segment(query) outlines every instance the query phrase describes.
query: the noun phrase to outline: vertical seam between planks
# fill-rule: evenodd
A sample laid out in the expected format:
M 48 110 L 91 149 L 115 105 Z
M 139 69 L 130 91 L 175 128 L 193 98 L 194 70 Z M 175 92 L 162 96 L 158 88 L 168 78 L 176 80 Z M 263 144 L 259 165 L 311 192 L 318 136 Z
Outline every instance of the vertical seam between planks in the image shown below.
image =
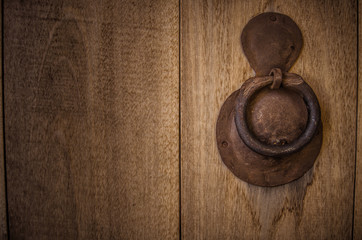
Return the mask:
M 352 221 L 352 240 L 354 239 L 354 233 L 355 215 L 355 211 L 356 191 L 356 181 L 357 175 L 356 177 L 357 171 L 357 159 L 358 153 L 357 155 L 358 147 L 358 132 L 359 126 L 358 121 L 359 111 L 358 107 L 359 107 L 359 60 L 359 3 L 360 5 L 359 0 L 357 0 L 357 15 L 356 19 L 357 23 L 356 25 L 357 29 L 356 33 L 357 35 L 357 49 L 356 47 L 357 53 L 356 66 L 357 75 L 356 106 L 356 119 L 355 140 L 355 161 L 354 168 L 353 197 Z
M 8 239 L 10 239 L 10 232 L 9 215 L 8 200 L 7 171 L 6 166 L 7 166 L 6 162 L 5 131 L 5 105 L 4 74 L 4 0 L 2 0 L 1 3 L 1 55 L 2 65 L 1 63 L 2 91 L 2 121 L 3 133 L 1 137 L 3 138 L 3 154 L 4 178 L 5 196 L 6 220 L 6 232 L 7 230 L 6 237 Z
M 182 181 L 181 171 L 182 167 L 181 160 L 181 133 L 182 129 L 181 124 L 181 24 L 182 26 L 181 15 L 182 11 L 181 10 L 182 3 L 180 2 L 183 0 L 179 0 L 179 44 L 178 42 L 179 48 L 179 52 L 178 50 L 179 56 L 179 105 L 179 239 L 181 240 L 182 238 L 181 234 L 182 234 L 181 228 L 182 224 L 181 225 L 182 214 L 181 205 L 182 201 L 181 196 L 181 190 L 182 184 L 181 179 Z

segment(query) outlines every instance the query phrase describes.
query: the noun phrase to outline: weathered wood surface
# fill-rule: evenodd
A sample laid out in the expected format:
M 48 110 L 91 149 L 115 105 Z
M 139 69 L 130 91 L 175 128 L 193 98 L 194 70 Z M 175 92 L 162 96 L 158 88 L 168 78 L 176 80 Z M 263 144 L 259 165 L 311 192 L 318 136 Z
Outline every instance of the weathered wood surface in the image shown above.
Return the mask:
M 358 39 L 359 43 L 358 56 L 358 82 L 359 80 L 358 87 L 358 107 L 357 130 L 357 137 L 356 172 L 355 195 L 354 226 L 354 240 L 362 240 L 362 3 L 359 1 L 359 19 L 358 17 L 359 22 L 358 27 L 359 25 L 359 34 Z
M 6 0 L 5 5 L 4 31 L 5 115 L 5 122 L 10 232 L 10 239 L 177 239 L 179 234 L 179 145 L 178 105 L 179 85 L 179 5 L 178 1 L 45 1 L 20 1 Z
M 357 77 L 356 70 L 356 46 L 357 36 L 356 27 L 357 1 L 304 1 L 300 0 L 274 1 L 224 1 L 218 0 L 200 1 L 186 0 L 182 2 L 181 19 L 181 171 L 182 175 L 181 196 L 181 239 L 351 239 L 352 233 L 354 173 L 355 162 Z M 324 132 L 321 152 L 313 168 L 304 177 L 287 185 L 271 188 L 256 187 L 237 179 L 223 164 L 218 153 L 215 137 L 215 126 L 219 110 L 225 99 L 253 74 L 241 50 L 240 37 L 242 29 L 250 18 L 265 11 L 274 11 L 286 14 L 293 18 L 303 32 L 304 44 L 301 55 L 291 71 L 301 75 L 312 87 L 319 99 L 321 107 Z
M 4 153 L 3 132 L 3 107 L 2 109 L 3 104 L 2 89 L 2 85 L 1 83 L 0 92 L 0 120 L 1 118 L 0 125 L 0 239 L 4 240 L 7 239 L 7 228 L 6 197 L 5 176 L 5 170 Z M 2 17 L 0 19 L 0 28 L 2 31 Z M 2 6 L 0 6 L 0 16 L 2 16 L 2 10 Z M 0 76 L 4 76 L 2 74 L 2 67 L 0 70 Z M 0 66 L 2 66 L 2 57 L 0 59 Z M 0 51 L 0 56 L 2 56 L 2 49 Z M 1 41 L 3 37 L 0 37 Z

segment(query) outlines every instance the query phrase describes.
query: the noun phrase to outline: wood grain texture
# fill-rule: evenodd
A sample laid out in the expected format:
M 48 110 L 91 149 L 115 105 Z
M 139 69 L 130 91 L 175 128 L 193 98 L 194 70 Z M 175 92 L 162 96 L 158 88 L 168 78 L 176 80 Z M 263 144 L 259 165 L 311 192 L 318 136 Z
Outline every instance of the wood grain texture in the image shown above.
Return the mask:
M 182 183 L 181 188 L 181 239 L 351 239 L 352 233 L 353 198 L 355 156 L 356 106 L 357 79 L 356 70 L 356 44 L 357 38 L 356 25 L 357 1 L 304 1 L 300 0 L 274 1 L 227 1 L 215 0 L 201 1 L 183 0 L 182 4 L 181 17 L 181 166 Z M 241 50 L 240 35 L 245 24 L 254 16 L 265 11 L 275 11 L 291 16 L 301 29 L 304 39 L 304 46 L 301 54 L 291 71 L 302 76 L 314 90 L 320 102 L 324 129 L 322 150 L 313 168 L 298 180 L 283 186 L 271 188 L 264 188 L 250 185 L 238 179 L 223 165 L 216 146 L 215 127 L 218 114 L 222 104 L 231 93 L 239 88 L 243 82 L 253 75 L 252 71 Z
M 355 197 L 354 202 L 355 200 L 354 221 L 354 240 L 362 240 L 362 79 L 362 20 L 362 4 L 360 1 L 358 4 L 359 12 L 358 10 L 359 15 L 358 19 L 359 23 L 358 39 L 359 43 L 358 54 L 358 105 L 357 132 L 357 140 L 356 168 Z
M 6 200 L 6 196 L 5 175 L 6 177 L 5 170 L 4 148 L 3 135 L 3 107 L 2 86 L 1 84 L 0 91 L 0 107 L 1 105 L 0 116 L 1 121 L 0 124 L 0 239 L 4 240 L 8 239 L 7 234 L 7 221 Z M 0 29 L 2 33 L 2 6 L 0 6 Z M 2 58 L 1 56 L 0 61 L 0 66 L 2 66 Z M 1 67 L 0 74 L 2 77 L 2 69 Z M 2 56 L 2 49 L 0 51 L 0 55 Z M 3 37 L 0 37 L 1 41 Z
M 18 1 L 6 0 L 5 5 L 4 33 L 5 75 L 5 121 L 10 233 L 12 239 L 177 239 L 179 234 L 179 170 L 178 151 L 179 127 L 178 123 L 179 69 L 179 6 L 177 1 L 119 1 L 115 0 L 99 1 Z

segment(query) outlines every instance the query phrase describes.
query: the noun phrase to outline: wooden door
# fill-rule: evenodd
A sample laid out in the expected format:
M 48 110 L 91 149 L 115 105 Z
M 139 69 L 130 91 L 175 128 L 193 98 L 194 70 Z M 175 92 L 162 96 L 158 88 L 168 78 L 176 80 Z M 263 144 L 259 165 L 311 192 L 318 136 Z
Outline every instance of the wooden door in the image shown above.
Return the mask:
M 181 235 L 183 239 L 351 239 L 353 230 L 356 157 L 357 50 L 357 1 L 198 1 L 186 0 L 182 2 L 181 49 L 181 173 Z M 219 110 L 227 97 L 240 87 L 242 83 L 253 75 L 252 71 L 241 49 L 240 36 L 242 28 L 253 16 L 266 11 L 274 11 L 283 13 L 293 18 L 303 32 L 304 44 L 300 57 L 290 71 L 301 75 L 313 88 L 320 101 L 324 131 L 322 149 L 313 168 L 297 181 L 278 187 L 264 188 L 251 185 L 237 179 L 221 162 L 215 141 L 215 126 Z M 356 239 L 361 237 L 360 222 L 356 226 Z
M 9 235 L 10 239 L 174 239 L 178 237 L 179 215 L 179 162 L 178 87 L 179 83 L 178 60 L 179 7 L 177 1 L 116 1 L 11 1 L 4 1 L 4 92 L 6 167 Z
M 2 239 L 362 239 L 362 158 L 361 109 L 362 83 L 358 84 L 358 75 L 361 76 L 361 56 L 357 42 L 361 40 L 361 24 L 356 24 L 362 9 L 356 0 L 320 1 L 287 0 L 259 1 L 250 0 L 162 1 L 73 0 L 43 1 L 4 0 L 2 11 L 3 21 L 2 75 L 3 79 L 3 120 L 0 156 L 4 163 L 0 168 L 0 232 Z M 256 187 L 238 179 L 223 165 L 217 150 L 215 135 L 216 120 L 221 106 L 228 96 L 253 74 L 241 50 L 240 34 L 247 21 L 258 14 L 267 11 L 281 12 L 293 18 L 303 32 L 304 44 L 300 57 L 290 71 L 301 75 L 314 90 L 320 102 L 324 129 L 322 149 L 314 167 L 301 178 L 289 184 L 271 188 Z

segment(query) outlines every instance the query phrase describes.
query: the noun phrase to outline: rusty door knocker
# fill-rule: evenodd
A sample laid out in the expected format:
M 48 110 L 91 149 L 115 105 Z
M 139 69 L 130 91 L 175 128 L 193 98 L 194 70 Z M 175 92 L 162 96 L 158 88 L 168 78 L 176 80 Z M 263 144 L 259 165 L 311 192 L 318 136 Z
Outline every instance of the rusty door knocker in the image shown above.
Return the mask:
M 322 140 L 322 129 L 320 107 L 316 96 L 311 88 L 298 74 L 287 73 L 298 57 L 303 44 L 302 34 L 295 22 L 288 16 L 277 13 L 270 12 L 261 14 L 251 19 L 242 31 L 241 40 L 243 51 L 251 66 L 255 70 L 256 76 L 249 79 L 236 91 L 230 95 L 221 108 L 217 123 L 217 142 L 219 151 L 224 163 L 237 177 L 251 184 L 262 186 L 274 186 L 284 184 L 303 176 L 305 172 L 311 168 L 320 151 Z

